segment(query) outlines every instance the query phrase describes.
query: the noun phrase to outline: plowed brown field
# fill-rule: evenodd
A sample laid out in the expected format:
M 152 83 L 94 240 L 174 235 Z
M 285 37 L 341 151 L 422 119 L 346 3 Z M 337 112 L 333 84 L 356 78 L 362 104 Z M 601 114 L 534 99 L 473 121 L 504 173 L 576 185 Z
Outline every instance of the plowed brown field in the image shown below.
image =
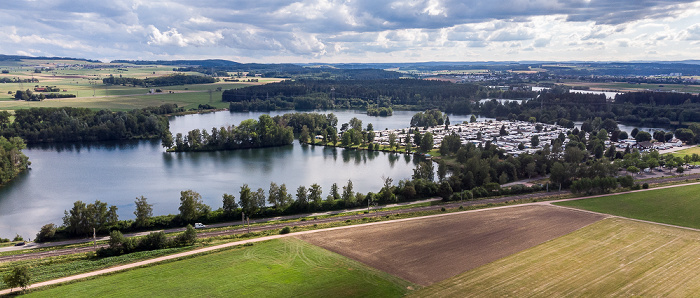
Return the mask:
M 338 230 L 296 236 L 313 244 L 341 254 L 412 282 L 422 285 L 428 285 L 507 256 L 569 233 L 604 218 L 605 216 L 586 212 L 548 206 L 524 206 L 517 207 L 458 213 L 442 216 Z

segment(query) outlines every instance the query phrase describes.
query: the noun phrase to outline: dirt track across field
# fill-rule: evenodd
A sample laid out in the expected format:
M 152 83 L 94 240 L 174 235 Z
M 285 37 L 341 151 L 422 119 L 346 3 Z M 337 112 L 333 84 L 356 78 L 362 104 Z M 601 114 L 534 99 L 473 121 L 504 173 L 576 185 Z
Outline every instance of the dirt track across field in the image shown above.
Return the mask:
M 543 205 L 544 206 L 527 206 L 471 212 L 449 216 L 428 218 L 421 220 L 382 224 L 351 229 L 336 230 L 300 235 L 298 238 L 359 261 L 412 282 L 426 286 L 569 233 L 604 218 L 604 215 Z

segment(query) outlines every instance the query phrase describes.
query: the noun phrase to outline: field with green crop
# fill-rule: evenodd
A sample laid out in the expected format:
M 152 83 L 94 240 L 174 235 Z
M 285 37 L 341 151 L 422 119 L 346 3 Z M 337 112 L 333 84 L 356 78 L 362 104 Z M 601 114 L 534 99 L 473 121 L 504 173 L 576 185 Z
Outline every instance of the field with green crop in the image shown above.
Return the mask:
M 683 157 L 687 155 L 698 154 L 700 154 L 700 146 L 695 146 L 690 148 L 681 150 L 671 153 L 674 156 Z
M 638 219 L 694 228 L 700 228 L 700 193 L 700 185 L 690 185 L 632 193 L 564 202 L 554 203 L 558 205 L 572 207 L 598 212 Z
M 139 297 L 211 297 L 215 296 L 278 297 L 399 297 L 410 291 L 412 284 L 349 259 L 290 237 L 258 243 L 252 246 L 246 246 L 205 255 L 115 274 L 30 293 L 29 297 L 102 297 L 106 296 Z
M 613 82 L 609 83 L 599 82 L 591 82 L 569 81 L 564 80 L 564 84 L 571 86 L 586 86 L 596 90 L 600 89 L 605 90 L 636 91 L 655 90 L 685 92 L 696 93 L 700 92 L 700 85 L 669 84 L 645 84 L 647 83 L 638 84 L 623 82 Z
M 27 79 L 34 78 L 39 79 L 39 83 L 0 83 L 0 110 L 7 110 L 24 109 L 34 107 L 83 107 L 95 109 L 128 110 L 160 105 L 164 103 L 174 103 L 187 109 L 196 108 L 201 104 L 208 104 L 218 108 L 228 108 L 228 103 L 221 102 L 221 90 L 239 88 L 255 84 L 261 84 L 280 81 L 282 79 L 268 78 L 259 78 L 257 82 L 245 82 L 245 78 L 240 82 L 220 82 L 212 84 L 185 85 L 156 87 L 150 88 L 102 84 L 102 79 L 111 75 L 138 78 L 157 77 L 176 73 L 172 67 L 160 66 L 130 66 L 122 68 L 105 67 L 99 68 L 104 64 L 86 63 L 91 68 L 78 66 L 68 67 L 55 67 L 57 63 L 65 63 L 72 64 L 76 61 L 3 61 L 0 69 L 10 71 L 6 74 L 0 74 L 0 78 L 18 78 Z M 33 102 L 15 101 L 13 93 L 19 90 L 32 90 L 36 87 L 46 87 L 44 86 L 56 87 L 61 90 L 60 94 L 74 94 L 77 98 L 48 99 L 41 102 Z M 52 67 L 52 71 L 33 72 L 36 65 Z M 162 93 L 148 94 L 150 89 L 162 89 Z M 195 72 L 183 72 L 188 75 L 202 75 Z
M 695 274 L 700 263 L 700 251 L 699 232 L 616 218 L 609 218 L 559 238 L 475 269 L 412 293 L 416 297 L 579 297 L 639 296 L 648 297 L 697 297 L 700 293 L 700 275 Z

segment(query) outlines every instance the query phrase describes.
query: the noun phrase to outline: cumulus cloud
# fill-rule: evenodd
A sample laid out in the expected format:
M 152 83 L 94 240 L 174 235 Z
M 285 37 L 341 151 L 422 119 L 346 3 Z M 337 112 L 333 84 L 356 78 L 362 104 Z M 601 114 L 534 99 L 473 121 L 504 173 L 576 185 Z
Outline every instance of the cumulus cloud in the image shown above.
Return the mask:
M 606 45 L 645 44 L 658 48 L 666 43 L 678 43 L 677 48 L 690 47 L 700 39 L 700 25 L 692 25 L 700 15 L 700 3 L 696 0 L 536 0 L 471 1 L 451 0 L 301 0 L 215 1 L 155 0 L 94 1 L 80 0 L 37 0 L 33 1 L 7 1 L 0 12 L 0 38 L 4 39 L 3 52 L 27 51 L 25 45 L 30 44 L 41 53 L 91 58 L 108 56 L 117 59 L 140 57 L 229 57 L 258 58 L 268 56 L 304 59 L 335 58 L 379 59 L 422 56 L 432 60 L 436 56 L 459 60 L 458 53 L 468 53 L 472 57 L 481 53 L 495 56 L 499 53 L 512 60 L 505 48 L 523 52 L 540 52 L 545 48 L 551 53 L 565 55 L 590 46 L 591 57 L 597 57 L 596 49 L 604 49 Z M 34 17 L 25 17 L 29 11 Z M 678 19 L 686 20 L 672 25 Z
M 695 24 L 691 26 L 682 31 L 680 34 L 681 39 L 686 40 L 700 40 L 700 24 Z

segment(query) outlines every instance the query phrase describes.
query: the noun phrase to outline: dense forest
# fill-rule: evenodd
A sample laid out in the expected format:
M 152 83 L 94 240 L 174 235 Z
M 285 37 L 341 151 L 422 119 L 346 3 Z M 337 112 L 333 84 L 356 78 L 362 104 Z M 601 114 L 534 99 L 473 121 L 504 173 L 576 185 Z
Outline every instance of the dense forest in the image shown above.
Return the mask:
M 176 105 L 163 105 L 163 106 L 125 112 L 112 112 L 108 110 L 95 111 L 85 108 L 34 108 L 23 110 L 16 110 L 15 115 L 15 121 L 0 128 L 0 135 L 7 137 L 20 137 L 31 143 L 118 140 L 145 138 L 159 138 L 168 131 L 169 123 L 167 118 L 163 114 L 171 113 L 177 110 Z
M 551 90 L 542 91 L 537 98 L 523 102 L 507 102 L 502 104 L 495 100 L 485 102 L 480 104 L 472 103 L 471 111 L 482 116 L 506 119 L 528 120 L 533 116 L 538 122 L 551 123 L 556 123 L 562 120 L 567 121 L 583 121 L 597 117 L 614 120 L 634 125 L 641 123 L 660 125 L 685 125 L 689 122 L 700 122 L 700 96 L 686 93 L 660 92 L 630 92 L 617 95 L 614 100 L 608 100 L 603 94 L 590 94 L 572 93 L 561 87 L 557 87 Z
M 8 139 L 4 137 L 0 136 L 0 185 L 4 184 L 16 177 L 20 173 L 28 168 L 29 164 L 28 158 L 20 151 L 25 148 L 25 143 L 20 137 L 12 137 Z M 2 126 L 3 122 L 0 122 L 0 126 Z
M 174 74 L 172 75 L 141 79 L 136 78 L 120 77 L 111 76 L 103 79 L 103 84 L 116 85 L 126 85 L 147 87 L 158 86 L 169 86 L 191 84 L 206 84 L 215 83 L 218 79 L 207 76 L 190 75 L 178 74 Z
M 230 111 L 259 110 L 274 110 L 295 109 L 299 110 L 341 108 L 368 108 L 368 106 L 387 107 L 398 107 L 417 110 L 436 108 L 450 112 L 463 113 L 471 113 L 473 106 L 473 100 L 492 97 L 497 98 L 533 98 L 537 93 L 528 91 L 503 91 L 484 87 L 474 84 L 456 84 L 448 82 L 440 81 L 405 79 L 390 79 L 388 80 L 305 80 L 287 81 L 237 89 L 225 90 L 221 97 L 224 102 L 230 102 Z
M 206 130 L 195 129 L 190 131 L 185 135 L 178 133 L 173 141 L 171 134 L 165 134 L 163 138 L 163 146 L 174 152 L 201 151 L 232 150 L 290 145 L 293 140 L 293 129 L 284 125 L 275 122 L 269 115 L 261 115 L 258 120 L 250 119 L 242 121 L 238 126 L 233 126 L 216 128 L 212 128 L 211 133 Z

